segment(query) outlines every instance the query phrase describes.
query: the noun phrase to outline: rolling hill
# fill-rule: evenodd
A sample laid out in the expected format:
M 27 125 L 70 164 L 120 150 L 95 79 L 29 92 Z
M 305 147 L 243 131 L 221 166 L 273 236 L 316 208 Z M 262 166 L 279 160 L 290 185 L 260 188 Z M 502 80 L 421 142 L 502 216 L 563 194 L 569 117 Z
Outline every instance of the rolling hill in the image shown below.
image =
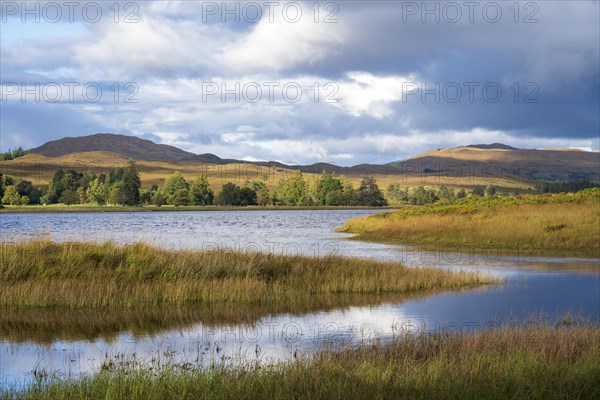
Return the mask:
M 356 184 L 365 175 L 373 175 L 382 186 L 395 182 L 408 187 L 445 185 L 469 189 L 476 185 L 492 184 L 505 190 L 524 191 L 533 186 L 531 182 L 541 180 L 572 180 L 587 179 L 600 182 L 600 153 L 565 149 L 520 149 L 498 143 L 470 145 L 456 148 L 435 150 L 400 161 L 384 164 L 363 164 L 347 167 L 341 167 L 326 163 L 307 165 L 287 165 L 272 161 L 252 162 L 224 159 L 212 154 L 196 154 L 171 146 L 161 144 L 131 136 L 103 133 L 86 136 L 59 139 L 29 150 L 24 157 L 0 163 L 0 172 L 40 184 L 47 183 L 58 168 L 85 170 L 92 173 L 100 173 L 124 164 L 130 157 L 137 161 L 144 185 L 161 184 L 173 172 L 179 170 L 187 177 L 206 175 L 211 183 L 219 186 L 228 181 L 245 181 L 265 174 L 269 175 L 268 186 L 274 186 L 279 179 L 291 175 L 295 169 L 310 175 L 318 174 L 324 169 L 342 175 Z
M 74 153 L 103 151 L 115 153 L 130 158 L 138 160 L 175 162 L 185 160 L 193 160 L 214 163 L 220 163 L 224 161 L 212 154 L 197 155 L 180 149 L 176 147 L 162 144 L 157 144 L 151 141 L 132 136 L 104 133 L 97 134 L 78 137 L 67 137 L 57 140 L 48 142 L 41 146 L 28 150 L 27 153 L 32 153 L 42 155 L 48 157 L 58 157 Z
M 406 170 L 410 167 L 416 172 L 451 177 L 458 173 L 490 178 L 503 177 L 524 180 L 546 180 L 550 181 L 565 180 L 585 180 L 600 181 L 600 153 L 569 149 L 519 149 L 500 144 L 491 145 L 475 145 L 430 151 L 403 161 L 392 163 L 396 167 Z

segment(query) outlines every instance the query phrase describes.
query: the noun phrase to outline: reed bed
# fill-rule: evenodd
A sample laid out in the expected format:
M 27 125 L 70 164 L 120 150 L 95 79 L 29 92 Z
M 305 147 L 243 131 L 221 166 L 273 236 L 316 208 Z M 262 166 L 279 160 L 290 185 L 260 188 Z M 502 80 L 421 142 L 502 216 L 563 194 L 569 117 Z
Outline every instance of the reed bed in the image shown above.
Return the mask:
M 421 245 L 432 245 L 462 248 L 494 249 L 510 251 L 522 249 L 541 253 L 560 254 L 577 254 L 600 257 L 600 190 L 594 189 L 571 194 L 481 198 L 469 198 L 446 203 L 420 206 L 412 206 L 396 211 L 377 214 L 348 221 L 339 231 L 358 234 L 357 239 Z
M 597 325 L 553 326 L 544 325 L 535 327 L 507 327 L 471 334 L 460 333 L 410 336 L 396 339 L 388 343 L 347 348 L 340 351 L 324 351 L 311 359 L 300 359 L 287 365 L 265 367 L 250 365 L 240 369 L 217 367 L 213 369 L 191 370 L 169 366 L 156 370 L 140 367 L 106 369 L 94 376 L 68 381 L 41 382 L 23 392 L 4 393 L 6 399 L 81 399 L 85 398 L 120 399 L 290 399 L 375 399 L 398 398 L 422 399 L 489 398 L 522 398 L 535 399 L 598 398 L 600 394 L 600 329 Z
M 447 271 L 436 269 L 411 269 L 397 263 L 342 257 L 322 257 L 286 256 L 258 253 L 244 253 L 225 250 L 204 251 L 158 249 L 145 244 L 119 245 L 112 243 L 56 243 L 45 241 L 3 244 L 0 268 L 0 307 L 31 308 L 35 307 L 94 308 L 111 308 L 156 307 L 186 305 L 224 305 L 235 307 L 242 305 L 297 304 L 309 301 L 316 296 L 330 295 L 403 293 L 475 286 L 494 282 L 491 278 L 473 273 Z

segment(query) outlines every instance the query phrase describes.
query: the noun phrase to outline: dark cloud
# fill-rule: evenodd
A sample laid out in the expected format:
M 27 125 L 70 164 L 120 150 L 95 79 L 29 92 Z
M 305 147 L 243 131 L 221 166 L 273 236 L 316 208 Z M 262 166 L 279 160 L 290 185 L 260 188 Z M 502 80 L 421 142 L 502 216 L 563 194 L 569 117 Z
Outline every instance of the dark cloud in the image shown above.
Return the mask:
M 67 135 L 81 135 L 104 131 L 133 134 L 199 152 L 212 151 L 223 157 L 248 157 L 305 162 L 332 160 L 341 164 L 390 161 L 435 147 L 454 146 L 482 140 L 501 139 L 522 146 L 594 147 L 597 151 L 600 128 L 600 31 L 598 1 L 566 1 L 521 3 L 517 23 L 510 2 L 499 2 L 503 16 L 494 24 L 481 12 L 486 3 L 475 9 L 472 23 L 464 4 L 456 24 L 448 21 L 457 15 L 441 11 L 448 2 L 428 2 L 427 8 L 440 4 L 439 23 L 428 13 L 426 23 L 421 22 L 423 2 L 339 2 L 338 22 L 326 25 L 319 23 L 290 24 L 277 17 L 274 24 L 241 22 L 220 24 L 214 16 L 205 20 L 201 2 L 157 2 L 140 3 L 139 24 L 125 25 L 103 20 L 91 25 L 80 18 L 63 34 L 41 24 L 20 39 L 13 20 L 3 28 L 11 29 L 1 48 L 2 82 L 97 82 L 108 95 L 112 84 L 134 82 L 139 86 L 138 103 L 115 102 L 105 97 L 98 104 L 85 101 L 63 104 L 10 101 L 2 103 L 2 147 L 32 146 Z M 304 100 L 294 103 L 279 100 L 272 102 L 202 101 L 202 83 L 221 80 L 232 82 L 298 81 L 307 93 L 311 84 L 333 82 L 339 86 L 338 105 Z M 455 103 L 441 92 L 439 102 L 430 94 L 423 100 L 419 93 L 403 98 L 399 89 L 405 83 L 443 88 L 455 84 L 463 88 L 462 96 Z M 502 97 L 497 103 L 485 98 L 482 89 L 487 83 L 502 87 Z M 472 102 L 463 84 L 469 81 L 477 84 Z M 305 3 L 305 17 L 312 17 L 311 3 Z M 528 14 L 539 22 L 524 23 Z M 320 19 L 328 13 L 321 9 Z

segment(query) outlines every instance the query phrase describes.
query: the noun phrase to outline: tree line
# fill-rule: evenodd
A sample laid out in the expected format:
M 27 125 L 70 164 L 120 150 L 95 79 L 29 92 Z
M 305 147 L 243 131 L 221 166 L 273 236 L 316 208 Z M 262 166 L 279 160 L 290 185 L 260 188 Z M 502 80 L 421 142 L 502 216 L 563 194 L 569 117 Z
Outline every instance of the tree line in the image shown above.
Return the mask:
M 396 183 L 392 183 L 387 186 L 386 191 L 387 198 L 395 204 L 410 204 L 417 205 L 430 204 L 442 200 L 448 200 L 464 198 L 469 195 L 465 189 L 461 189 L 456 192 L 452 189 L 442 185 L 437 190 L 434 188 L 427 188 L 420 186 L 411 191 L 407 188 L 405 188 Z M 482 197 L 486 196 L 490 197 L 496 195 L 497 189 L 493 185 L 489 185 L 485 188 L 480 185 L 475 185 L 471 191 L 470 196 L 475 197 Z
M 11 160 L 24 156 L 25 153 L 22 147 L 19 147 L 13 150 L 9 149 L 5 152 L 0 152 L 0 161 L 4 161 Z
M 536 183 L 535 188 L 537 192 L 541 194 L 546 193 L 555 193 L 572 192 L 576 192 L 584 189 L 591 188 L 600 187 L 600 184 L 589 180 L 576 180 L 574 181 L 567 181 L 549 182 L 545 181 Z
M 41 187 L 34 187 L 31 182 L 24 180 L 17 183 L 13 178 L 0 173 L 0 204 L 22 205 L 31 204 L 66 204 L 129 205 L 182 206 L 195 205 L 250 206 L 254 205 L 265 206 L 273 205 L 294 206 L 368 206 L 375 207 L 388 205 L 388 200 L 393 204 L 430 204 L 442 200 L 460 199 L 468 196 L 479 197 L 497 195 L 497 189 L 492 184 L 485 187 L 476 184 L 469 194 L 464 188 L 456 191 L 443 185 L 436 189 L 421 186 L 411 189 L 394 182 L 388 185 L 384 194 L 379 188 L 374 178 L 370 176 L 364 176 L 357 188 L 347 179 L 324 170 L 320 176 L 307 179 L 299 170 L 289 177 L 279 180 L 273 190 L 267 187 L 268 176 L 262 175 L 255 179 L 247 179 L 242 186 L 232 182 L 224 183 L 218 193 L 214 192 L 205 176 L 199 176 L 187 181 L 179 171 L 168 177 L 162 187 L 155 185 L 143 190 L 136 162 L 131 159 L 125 167 L 120 167 L 98 175 L 81 173 L 73 169 L 65 170 L 59 169 L 48 184 Z M 598 183 L 587 181 L 538 182 L 534 189 L 539 193 L 576 192 L 585 188 L 598 187 Z
M 176 172 L 166 180 L 162 187 L 153 186 L 142 194 L 142 203 L 159 206 L 167 204 L 176 206 L 183 205 L 208 205 L 212 204 L 224 206 L 250 206 L 255 205 L 264 206 L 273 205 L 296 206 L 384 206 L 388 204 L 375 180 L 369 176 L 364 177 L 356 190 L 352 183 L 326 171 L 311 182 L 305 178 L 301 171 L 296 171 L 292 176 L 279 180 L 275 188 L 271 191 L 267 186 L 266 181 L 268 177 L 263 176 L 259 178 L 246 180 L 242 186 L 232 182 L 225 183 L 216 195 L 211 188 L 205 176 L 195 177 L 191 182 L 187 182 L 180 172 Z
M 27 181 L 16 182 L 10 177 L 0 175 L 0 199 L 2 203 L 14 205 L 37 204 L 57 204 L 138 205 L 169 205 L 178 206 L 201 205 L 244 206 L 258 205 L 263 206 L 273 205 L 296 206 L 384 206 L 388 203 L 373 177 L 367 175 L 362 179 L 358 188 L 354 188 L 351 182 L 324 170 L 321 175 L 311 180 L 305 178 L 301 171 L 296 171 L 292 176 L 279 180 L 274 189 L 270 190 L 266 185 L 267 176 L 246 180 L 242 186 L 231 182 L 225 183 L 218 193 L 214 192 L 205 176 L 197 176 L 189 181 L 178 171 L 166 179 L 162 187 L 156 185 L 142 189 L 138 168 L 134 160 L 130 160 L 126 166 L 112 170 L 105 174 L 84 174 L 72 169 L 65 171 L 59 169 L 47 185 L 37 188 Z

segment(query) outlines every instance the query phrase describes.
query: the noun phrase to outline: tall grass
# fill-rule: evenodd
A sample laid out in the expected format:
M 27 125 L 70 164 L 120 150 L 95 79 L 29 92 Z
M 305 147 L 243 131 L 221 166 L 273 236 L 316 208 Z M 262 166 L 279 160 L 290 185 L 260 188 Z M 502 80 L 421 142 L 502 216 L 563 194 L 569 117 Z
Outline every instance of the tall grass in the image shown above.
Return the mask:
M 397 211 L 381 213 L 348 221 L 339 231 L 357 233 L 359 239 L 414 244 L 432 244 L 453 247 L 472 247 L 511 250 L 523 249 L 554 253 L 559 252 L 600 256 L 600 189 L 590 189 L 574 194 L 557 194 L 518 196 L 514 197 L 469 198 L 436 204 L 420 206 L 411 206 Z
M 338 352 L 324 351 L 311 360 L 299 360 L 281 367 L 262 367 L 255 365 L 233 370 L 223 367 L 207 370 L 187 370 L 170 366 L 155 371 L 143 367 L 107 369 L 92 377 L 69 381 L 38 384 L 21 393 L 6 394 L 6 398 L 49 399 L 101 398 L 106 399 L 289 399 L 368 399 L 401 398 L 424 399 L 489 398 L 522 398 L 535 399 L 598 398 L 600 394 L 600 329 L 596 326 L 580 326 L 562 327 L 541 326 L 526 328 L 500 328 L 473 334 L 448 334 L 411 336 L 384 344 L 346 349 Z
M 225 250 L 207 251 L 172 251 L 139 244 L 121 246 L 113 243 L 57 243 L 38 241 L 3 245 L 0 267 L 0 307 L 122 308 L 124 307 L 223 304 L 235 306 L 252 304 L 256 305 L 304 303 L 319 295 L 405 293 L 418 291 L 456 288 L 490 283 L 491 279 L 472 273 L 446 271 L 435 269 L 409 269 L 398 263 L 340 257 L 326 257 L 282 256 L 259 253 L 239 253 Z

